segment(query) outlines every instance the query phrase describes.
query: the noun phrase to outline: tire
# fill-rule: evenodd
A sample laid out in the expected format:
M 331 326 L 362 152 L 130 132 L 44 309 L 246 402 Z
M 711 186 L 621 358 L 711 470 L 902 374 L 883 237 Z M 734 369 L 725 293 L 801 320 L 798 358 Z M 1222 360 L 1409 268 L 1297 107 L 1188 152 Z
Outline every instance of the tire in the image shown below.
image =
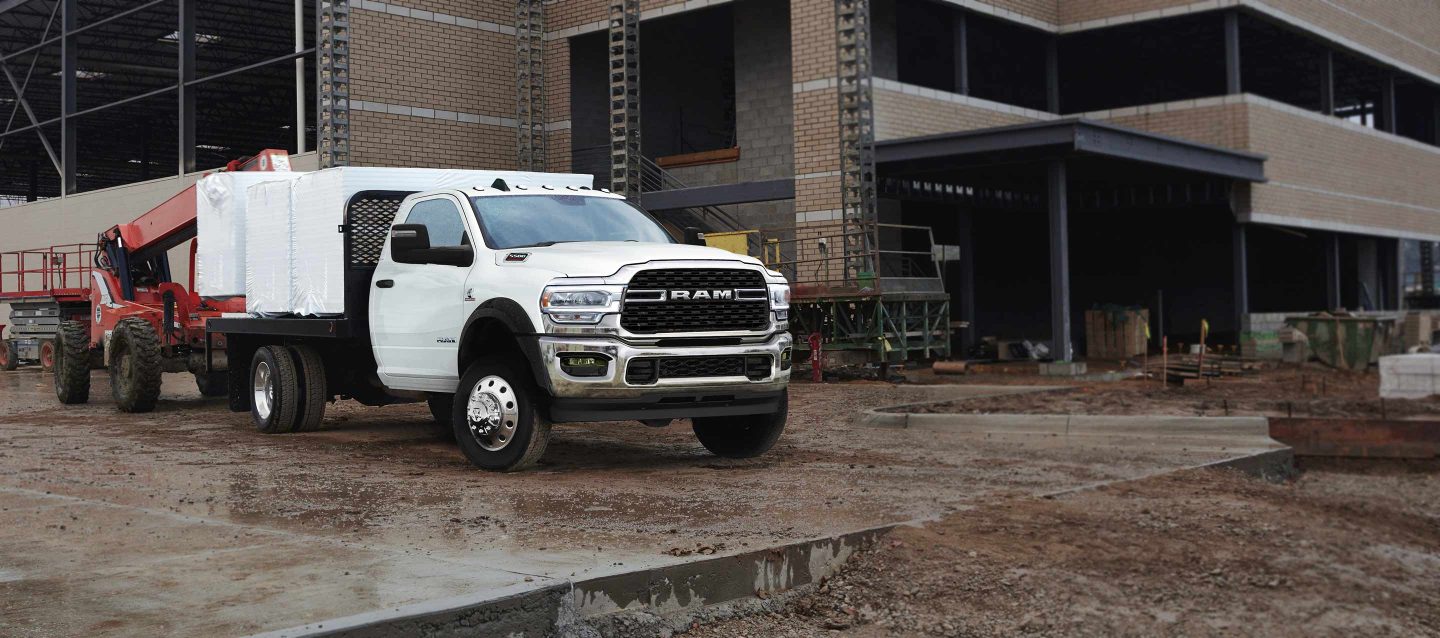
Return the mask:
M 54 340 L 46 340 L 41 342 L 39 350 L 39 364 L 44 372 L 52 372 L 55 364 L 56 350 L 56 346 Z
M 452 424 L 454 398 L 454 394 L 432 393 L 427 398 L 427 403 L 432 416 L 431 429 L 438 438 L 450 441 L 455 441 L 455 431 Z
M 18 353 L 12 341 L 0 341 L 0 370 L 7 371 L 12 371 L 18 368 Z
M 485 357 L 472 364 L 463 377 L 452 403 L 452 427 L 455 438 L 463 454 L 474 466 L 491 471 L 518 471 L 534 465 L 544 453 L 551 433 L 551 425 L 538 408 L 539 390 L 529 382 L 530 376 L 522 365 L 513 365 L 508 360 L 496 357 Z M 482 422 L 474 423 L 474 429 L 466 411 L 473 395 L 478 406 L 488 405 L 495 418 L 493 425 Z M 488 425 L 494 428 L 485 433 L 479 430 Z
M 53 380 L 57 398 L 63 404 L 82 404 L 88 402 L 91 378 L 90 371 L 90 353 L 89 332 L 86 324 L 76 321 L 66 321 L 61 324 L 58 334 Z
M 313 346 L 303 345 L 290 346 L 290 351 L 298 367 L 297 374 L 301 399 L 296 424 L 296 431 L 302 432 L 313 431 L 320 429 L 329 397 L 324 363 L 322 357 Z
M 782 396 L 778 410 L 772 414 L 699 418 L 693 419 L 693 430 L 703 446 L 715 455 L 728 458 L 750 458 L 762 455 L 772 447 L 782 434 L 788 417 L 788 390 Z
M 159 396 L 163 371 L 160 342 L 152 326 L 146 321 L 136 318 L 128 318 L 120 321 L 113 330 L 110 342 L 110 373 L 112 394 L 119 410 L 129 413 L 140 413 L 152 411 Z
M 301 401 L 298 372 L 290 351 L 285 346 L 264 346 L 256 351 L 251 363 L 248 383 L 251 390 L 251 410 L 252 420 L 260 432 L 268 434 L 290 433 L 294 431 L 297 424 Z
M 227 372 L 211 372 L 210 373 L 200 372 L 194 374 L 196 385 L 198 390 L 202 396 L 209 397 L 213 397 L 224 396 L 228 394 L 228 384 L 229 376 Z

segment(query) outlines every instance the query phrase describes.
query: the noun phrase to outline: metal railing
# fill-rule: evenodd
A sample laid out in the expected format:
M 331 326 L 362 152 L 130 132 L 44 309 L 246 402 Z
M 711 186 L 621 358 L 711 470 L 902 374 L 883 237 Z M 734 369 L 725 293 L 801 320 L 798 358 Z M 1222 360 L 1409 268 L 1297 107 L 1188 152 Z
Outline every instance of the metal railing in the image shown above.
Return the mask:
M 944 292 L 941 263 L 933 250 L 934 243 L 932 227 L 899 224 L 846 222 L 807 225 L 802 227 L 757 230 L 748 241 L 760 248 L 750 254 L 760 259 L 770 268 L 784 274 L 791 283 L 794 297 L 803 298 L 879 294 L 883 292 Z M 859 260 L 853 251 L 858 239 L 869 239 L 863 243 L 871 246 Z
M 42 296 L 82 294 L 91 287 L 91 271 L 94 266 L 96 247 L 92 244 L 65 244 L 42 249 L 25 250 L 0 253 L 0 300 Z

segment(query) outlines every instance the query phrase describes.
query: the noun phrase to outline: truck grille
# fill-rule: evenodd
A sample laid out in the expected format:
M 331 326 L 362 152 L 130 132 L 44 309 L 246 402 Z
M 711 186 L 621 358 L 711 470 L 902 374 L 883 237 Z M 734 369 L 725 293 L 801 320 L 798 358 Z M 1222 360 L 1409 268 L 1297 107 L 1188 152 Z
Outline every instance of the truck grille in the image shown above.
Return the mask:
M 710 332 L 740 330 L 763 330 L 770 322 L 765 280 L 755 269 L 711 269 L 661 269 L 641 271 L 630 281 L 621 318 L 621 326 L 634 333 Z M 703 291 L 708 297 L 700 299 L 675 299 L 670 296 L 672 292 L 694 293 Z
M 660 379 L 677 378 L 733 377 L 743 376 L 755 381 L 766 379 L 771 374 L 772 358 L 768 355 L 749 355 L 745 356 L 714 356 L 645 358 L 631 360 L 626 371 L 626 381 L 633 385 L 650 384 Z

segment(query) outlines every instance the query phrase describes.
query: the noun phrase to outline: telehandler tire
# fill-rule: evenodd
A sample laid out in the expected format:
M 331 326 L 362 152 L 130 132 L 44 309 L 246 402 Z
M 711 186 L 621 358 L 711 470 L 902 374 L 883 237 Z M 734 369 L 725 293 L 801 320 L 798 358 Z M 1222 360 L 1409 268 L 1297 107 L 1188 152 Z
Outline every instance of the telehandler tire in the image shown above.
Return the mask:
M 82 404 L 88 402 L 91 381 L 89 332 L 86 325 L 77 321 L 63 321 L 57 334 L 57 342 L 53 380 L 57 398 L 63 404 Z
M 128 318 L 120 321 L 112 332 L 109 344 L 110 373 L 112 394 L 118 408 L 126 413 L 140 413 L 152 411 L 159 397 L 163 371 L 161 348 L 159 338 L 150 323 L 138 318 Z

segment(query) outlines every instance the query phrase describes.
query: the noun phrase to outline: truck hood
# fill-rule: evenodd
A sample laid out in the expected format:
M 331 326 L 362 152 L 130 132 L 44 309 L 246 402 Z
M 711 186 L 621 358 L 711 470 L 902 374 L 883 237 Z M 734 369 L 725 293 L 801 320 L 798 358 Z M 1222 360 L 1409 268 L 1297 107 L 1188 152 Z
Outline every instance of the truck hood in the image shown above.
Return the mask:
M 676 244 L 629 242 L 569 242 L 542 247 L 528 247 L 496 251 L 496 262 L 498 266 L 549 270 L 567 277 L 604 277 L 612 275 L 625 265 L 668 260 L 707 260 L 741 262 L 750 265 L 762 265 L 758 259 L 711 247 Z

